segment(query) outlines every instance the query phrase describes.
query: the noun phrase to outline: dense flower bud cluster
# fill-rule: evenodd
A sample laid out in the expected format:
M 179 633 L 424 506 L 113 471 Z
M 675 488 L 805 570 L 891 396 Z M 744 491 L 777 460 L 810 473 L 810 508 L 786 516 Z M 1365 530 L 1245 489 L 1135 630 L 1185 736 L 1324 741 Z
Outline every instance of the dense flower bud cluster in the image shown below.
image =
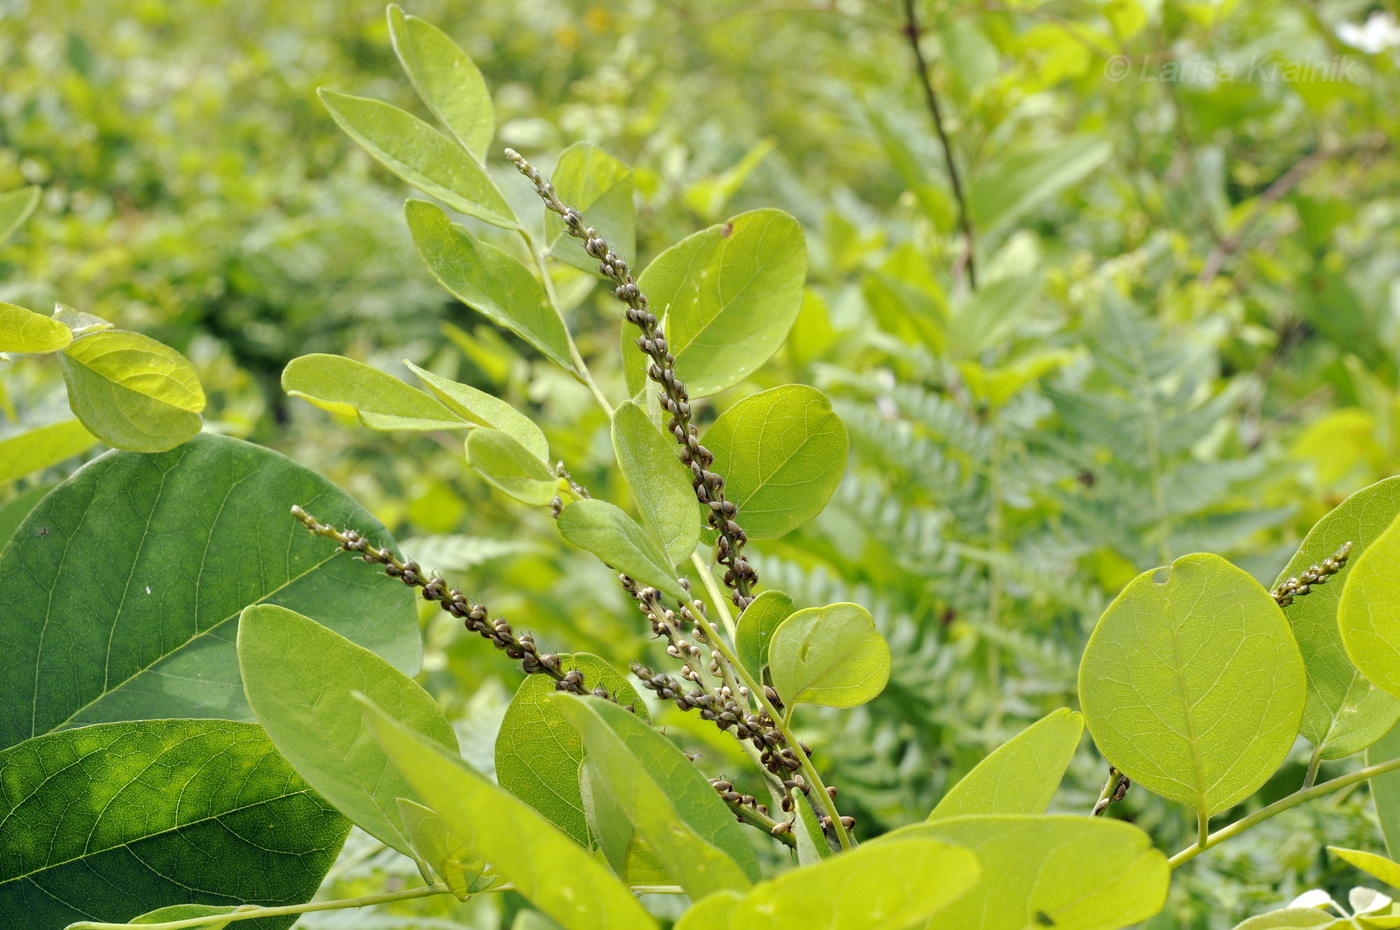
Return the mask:
M 1334 554 L 1320 563 L 1313 565 L 1299 575 L 1291 577 L 1274 589 L 1271 594 L 1280 607 L 1288 607 L 1296 597 L 1307 595 L 1313 586 L 1325 584 L 1328 577 L 1337 573 L 1343 568 L 1349 556 L 1353 544 L 1348 540 Z

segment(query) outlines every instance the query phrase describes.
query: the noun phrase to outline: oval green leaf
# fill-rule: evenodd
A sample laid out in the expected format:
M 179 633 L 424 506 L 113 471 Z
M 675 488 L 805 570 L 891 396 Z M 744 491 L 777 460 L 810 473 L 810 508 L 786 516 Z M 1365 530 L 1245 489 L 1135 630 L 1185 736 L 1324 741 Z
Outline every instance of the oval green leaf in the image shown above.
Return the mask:
M 643 585 L 654 587 L 676 601 L 688 601 L 690 596 L 679 586 L 673 562 L 657 541 L 633 519 L 614 505 L 603 500 L 587 499 L 570 504 L 564 509 L 557 522 L 561 535 L 571 543 L 593 554 L 611 568 L 626 575 Z
M 1306 675 L 1299 650 L 1280 608 L 1254 579 L 1219 556 L 1198 554 L 1175 560 L 1165 583 L 1157 583 L 1151 570 L 1132 581 L 1105 611 L 1089 641 L 1080 666 L 1079 693 L 1087 725 L 1099 750 L 1113 765 L 1143 787 L 1209 816 L 1229 807 L 1256 791 L 1280 765 L 1297 736 L 1306 692 Z
M 832 496 L 845 470 L 848 447 L 847 429 L 831 408 L 830 400 L 820 391 L 804 385 L 785 385 L 748 397 L 724 412 L 705 434 L 704 443 L 715 456 L 713 470 L 725 477 L 727 498 L 738 506 L 737 520 L 751 539 L 778 538 L 817 516 Z
M 462 429 L 467 427 L 467 422 L 432 397 L 383 372 L 357 361 L 337 355 L 313 354 L 294 358 L 282 372 L 281 387 L 291 396 L 301 398 L 325 410 L 348 416 L 357 416 L 366 427 L 381 430 L 413 430 Z
M 1332 556 L 1344 543 L 1352 543 L 1349 563 L 1342 576 L 1313 587 L 1308 595 L 1297 598 L 1283 611 L 1296 637 L 1308 674 L 1308 690 L 1301 732 L 1317 749 L 1323 759 L 1338 759 L 1367 747 L 1400 721 L 1400 700 L 1375 687 L 1348 658 L 1339 625 L 1339 604 L 1345 583 L 1360 557 L 1400 514 L 1400 477 L 1389 478 L 1354 493 L 1319 521 L 1310 531 L 1275 583 L 1279 584 Z
M 1050 804 L 1082 736 L 1084 725 L 1083 715 L 1062 708 L 1041 719 L 991 753 L 958 782 L 940 801 L 927 820 L 932 821 L 967 815 L 1005 814 L 1043 814 Z
M 62 367 L 72 411 L 88 430 L 110 446 L 141 452 L 161 452 L 172 448 L 196 435 L 202 427 L 200 414 L 206 404 L 205 396 L 193 366 L 180 354 L 153 339 L 137 333 L 113 330 L 85 334 L 63 350 Z
M 482 428 L 473 430 L 468 436 L 465 445 L 467 463 L 490 484 L 517 501 L 535 506 L 547 506 L 558 492 L 559 479 L 546 463 L 531 453 L 510 435 L 501 430 Z
M 281 754 L 307 783 L 358 827 L 405 855 L 414 856 L 396 799 L 412 793 L 366 730 L 363 714 L 351 695 L 363 692 L 396 721 L 454 751 L 458 748 L 455 734 L 434 699 L 416 683 L 375 654 L 310 619 L 286 608 L 266 604 L 245 608 L 239 622 L 236 648 L 248 706 Z
M 498 325 L 514 332 L 567 371 L 573 371 L 569 338 L 564 322 L 551 305 L 541 284 L 521 261 L 494 246 L 476 240 L 461 227 L 454 225 L 440 207 L 424 201 L 410 200 L 405 203 L 405 216 L 419 255 L 439 283 L 457 298 Z
M 97 725 L 38 737 L 0 752 L 0 824 L 0 914 L 7 925 L 56 930 L 76 920 L 126 921 L 157 908 L 179 904 L 288 906 L 309 901 L 338 853 L 350 825 L 297 776 L 256 725 L 210 720 L 154 720 Z M 266 926 L 286 929 L 297 919 L 294 915 L 270 919 Z
M 428 22 L 413 16 L 406 16 L 398 5 L 392 3 L 386 12 L 393 46 L 403 68 L 422 100 L 449 131 L 479 161 L 484 163 L 495 132 L 494 105 L 484 79 L 473 61 L 449 36 Z
M 981 878 L 976 887 L 949 906 L 928 926 L 964 930 L 1028 930 L 1043 927 L 1058 930 L 1110 930 L 1130 926 L 1157 913 L 1164 905 L 1171 875 L 1166 859 L 1142 830 L 1126 822 L 1070 815 L 993 815 L 960 817 L 899 829 L 862 847 L 869 848 L 908 838 L 936 839 L 975 852 L 981 867 Z
M 665 869 L 695 901 L 723 890 L 744 891 L 758 878 L 758 863 L 746 836 L 700 770 L 677 747 L 650 726 L 622 708 L 596 698 L 559 695 L 552 700 L 582 737 L 590 762 L 614 789 L 614 798 Z
M 702 527 L 700 506 L 692 485 L 691 472 L 676 456 L 674 440 L 662 433 L 641 408 L 630 402 L 624 402 L 615 409 L 612 422 L 612 441 L 618 465 L 635 499 L 642 523 L 661 545 L 673 566 L 690 557 L 698 544 Z
M 60 321 L 9 303 L 0 302 L 0 352 L 27 353 L 47 353 L 62 350 L 74 340 L 72 330 Z
M 59 729 L 101 722 L 162 717 L 250 718 L 238 672 L 234 641 L 239 613 L 252 603 L 273 603 L 304 613 L 379 654 L 407 673 L 417 672 L 422 650 L 412 592 L 303 529 L 288 513 L 298 503 L 324 521 L 356 528 L 373 540 L 393 545 L 382 525 L 328 481 L 272 451 L 233 439 L 204 434 L 178 449 L 157 456 L 115 451 L 96 459 L 51 492 L 28 516 L 0 555 L 0 690 L 0 748 Z
M 556 693 L 554 678 L 543 674 L 527 675 L 521 682 L 502 719 L 495 747 L 497 783 L 525 802 L 584 847 L 590 845 L 591 839 L 580 788 L 580 769 L 584 756 L 583 744 L 575 728 L 550 698 Z M 601 686 L 647 720 L 644 702 L 622 674 L 600 657 L 586 653 L 560 654 L 561 669 L 582 671 L 587 689 Z M 549 752 L 540 752 L 540 745 L 549 745 Z
M 394 106 L 375 100 L 342 94 L 323 88 L 317 93 L 337 124 L 387 169 L 422 192 L 441 200 L 454 210 L 503 228 L 518 229 L 519 221 L 479 161 L 422 120 Z
M 781 346 L 800 311 L 807 266 L 805 237 L 797 221 L 780 210 L 764 209 L 746 213 L 692 235 L 663 252 L 647 266 L 637 282 L 657 314 L 665 316 L 665 331 L 677 369 L 691 397 L 705 397 L 738 383 L 760 368 Z
M 1338 615 L 1341 639 L 1353 665 L 1374 685 L 1393 698 L 1400 698 L 1400 650 L 1397 646 L 1397 637 L 1400 633 L 1400 579 L 1394 570 L 1400 557 L 1400 516 L 1396 518 L 1346 569 L 1346 579 L 1339 602 Z
M 744 610 L 738 620 L 735 641 L 736 650 L 743 665 L 756 677 L 761 676 L 763 669 L 769 665 L 769 652 L 772 634 L 794 611 L 794 603 L 791 597 L 781 591 L 768 590 L 759 594 Z
M 636 262 L 633 172 L 630 167 L 589 142 L 577 142 L 562 151 L 550 178 L 561 201 L 581 212 L 587 225 L 593 227 L 623 259 L 629 262 Z M 547 247 L 551 256 L 581 270 L 600 275 L 599 263 L 584 251 L 582 241 L 569 237 L 563 225 L 555 215 L 546 210 Z
M 891 668 L 889 645 L 876 629 L 871 615 L 861 606 L 849 603 L 838 603 L 819 608 L 811 608 L 795 612 L 781 623 L 773 633 L 769 650 L 769 664 L 773 685 L 788 706 L 805 703 L 834 707 L 854 707 L 877 697 L 888 682 Z
M 600 861 L 524 803 L 467 766 L 464 762 L 435 743 L 403 728 L 366 702 L 366 715 L 377 738 L 410 784 L 475 856 L 490 862 L 493 870 L 515 885 L 518 892 L 567 930 L 655 930 L 656 924 L 629 891 Z
M 508 403 L 471 386 L 440 377 L 409 362 L 403 362 L 449 410 L 475 425 L 500 430 L 513 438 L 533 455 L 544 461 L 548 461 L 549 452 L 547 440 L 539 426 Z
M 618 798 L 618 793 L 586 758 L 581 765 L 579 783 L 590 836 L 614 872 L 629 885 L 651 884 L 663 885 L 675 883 L 645 841 L 640 837 Z
M 1349 864 L 1395 888 L 1400 888 L 1400 864 L 1382 856 L 1363 851 L 1328 845 L 1328 851 Z
M 932 926 L 963 929 L 966 925 L 943 921 L 948 908 L 961 897 L 974 892 L 981 870 L 976 856 L 969 850 L 937 840 L 920 837 L 871 843 L 812 865 L 787 871 L 756 886 L 742 899 L 732 893 L 712 896 L 688 911 L 676 925 L 676 930 L 747 930 L 758 927 L 792 926 L 810 930 L 880 930 L 909 927 L 932 919 Z
M 98 441 L 77 419 L 49 424 L 0 440 L 0 483 L 20 478 L 62 462 L 87 450 Z

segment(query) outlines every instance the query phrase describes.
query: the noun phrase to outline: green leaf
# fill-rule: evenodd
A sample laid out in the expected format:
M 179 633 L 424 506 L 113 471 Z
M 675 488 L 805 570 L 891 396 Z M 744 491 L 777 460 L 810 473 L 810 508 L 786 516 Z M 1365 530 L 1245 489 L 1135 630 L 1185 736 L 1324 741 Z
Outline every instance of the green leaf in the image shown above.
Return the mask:
M 761 593 L 745 608 L 738 620 L 735 641 L 735 646 L 742 664 L 756 677 L 761 676 L 763 670 L 769 663 L 769 648 L 773 631 L 794 612 L 794 604 L 792 598 L 781 591 L 769 590 Z
M 467 463 L 490 484 L 517 501 L 536 506 L 547 506 L 557 494 L 559 479 L 548 465 L 529 451 L 510 435 L 501 430 L 480 428 L 469 433 L 465 446 Z
M 832 410 L 830 401 L 823 393 L 805 385 L 784 385 L 748 397 L 724 412 L 705 434 L 704 443 L 715 456 L 713 470 L 725 478 L 726 496 L 738 506 L 737 520 L 751 539 L 778 538 L 817 516 L 833 494 L 845 470 L 848 440 L 845 426 Z
M 130 920 L 129 924 L 144 925 L 200 918 L 234 913 L 242 905 L 209 905 L 183 904 L 164 907 L 151 911 Z M 202 930 L 222 930 L 233 921 L 216 921 L 199 925 Z
M 442 378 L 409 362 L 403 362 L 449 410 L 475 425 L 497 429 L 512 437 L 535 457 L 547 462 L 549 454 L 548 443 L 541 429 L 533 421 L 506 402 L 468 385 Z
M 677 601 L 688 601 L 689 597 L 678 583 L 674 566 L 660 544 L 635 521 L 614 505 L 602 500 L 587 499 L 570 504 L 564 509 L 557 522 L 561 535 L 571 543 L 593 554 L 611 568 L 627 575 L 642 585 L 654 587 Z
M 974 892 L 981 870 L 976 856 L 968 850 L 936 840 L 920 837 L 871 843 L 816 864 L 784 872 L 773 879 L 758 884 L 743 899 L 728 895 L 710 897 L 686 913 L 676 925 L 676 930 L 747 930 L 751 928 L 788 926 L 811 930 L 888 930 L 912 926 L 933 919 L 933 926 L 963 929 L 974 925 L 944 920 L 951 904 Z
M 301 398 L 320 408 L 345 416 L 357 416 L 363 425 L 378 430 L 425 430 L 466 428 L 467 423 L 432 397 L 381 371 L 349 358 L 326 354 L 310 354 L 293 359 L 282 372 L 281 386 L 288 395 Z
M 590 142 L 578 142 L 564 149 L 550 178 L 561 201 L 579 211 L 587 225 L 594 228 L 625 261 L 636 264 L 633 172 L 630 167 Z M 599 263 L 585 252 L 582 241 L 571 238 L 557 217 L 546 209 L 547 248 L 551 256 L 581 270 L 600 276 Z
M 865 849 L 908 838 L 934 839 L 960 846 L 975 853 L 981 866 L 981 881 L 939 915 L 933 926 L 971 930 L 1027 930 L 1042 927 L 1058 930 L 1110 930 L 1130 926 L 1157 913 L 1164 904 L 1171 874 L 1165 856 L 1153 847 L 1150 839 L 1141 829 L 1122 821 L 1066 815 L 990 815 L 958 817 L 899 829 L 865 845 Z
M 1349 864 L 1393 887 L 1400 888 L 1400 864 L 1385 857 L 1368 852 L 1328 845 L 1328 851 Z
M 591 843 L 580 786 L 580 768 L 584 757 L 583 744 L 574 727 L 550 697 L 557 692 L 553 677 L 534 673 L 523 678 L 504 715 L 495 745 L 497 783 L 525 802 L 584 847 Z M 583 671 L 585 688 L 602 687 L 647 719 L 645 704 L 627 680 L 605 660 L 589 653 L 559 654 L 562 669 Z
M 1326 585 L 1314 585 L 1308 595 L 1296 598 L 1283 612 L 1296 637 L 1308 674 L 1308 689 L 1301 732 L 1320 752 L 1322 759 L 1340 758 L 1359 751 L 1384 735 L 1400 718 L 1400 701 L 1374 686 L 1348 659 L 1339 626 L 1338 611 L 1343 589 L 1359 558 L 1400 514 L 1400 476 L 1378 482 L 1351 495 L 1315 525 L 1275 582 L 1276 586 L 1332 556 L 1344 544 L 1351 541 L 1350 563 L 1341 576 L 1330 580 Z
M 62 352 L 62 368 L 73 412 L 90 432 L 111 446 L 141 452 L 162 452 L 193 438 L 201 430 L 205 396 L 193 366 L 180 354 L 153 339 L 137 333 L 113 330 L 89 333 L 78 338 Z
M 395 764 L 430 808 L 437 812 L 473 854 L 491 863 L 491 868 L 513 884 L 518 892 L 568 930 L 655 930 L 656 924 L 628 890 L 592 855 L 526 805 L 429 740 L 403 728 L 367 703 L 365 711 L 375 734 Z
M 672 742 L 624 709 L 596 698 L 560 695 L 552 699 L 581 735 L 590 761 L 614 789 L 616 800 L 669 874 L 696 900 L 721 890 L 746 890 L 758 876 L 758 863 L 737 822 L 701 772 Z
M 943 797 L 927 820 L 932 821 L 973 814 L 1042 814 L 1048 808 L 1081 738 L 1084 727 L 1083 715 L 1062 708 L 1043 718 L 1004 744 L 980 762 Z
M 113 329 L 113 324 L 105 319 L 92 314 L 76 310 L 63 304 L 56 304 L 53 319 L 69 327 L 73 332 L 75 337 L 88 333 Z
M 0 551 L 5 545 L 9 541 L 23 521 L 39 502 L 55 486 L 51 483 L 32 486 L 2 505 L 0 505 Z
M 567 371 L 573 371 L 569 338 L 564 322 L 551 305 L 541 284 L 521 261 L 494 246 L 476 240 L 462 228 L 454 225 L 440 208 L 424 201 L 410 200 L 405 203 L 405 214 L 413 240 L 421 258 L 434 276 L 445 289 L 498 325 L 514 332 Z
M 294 773 L 257 726 L 224 721 L 154 720 L 99 725 L 41 736 L 0 752 L 0 824 L 0 912 L 35 930 L 57 930 L 78 919 L 122 922 L 171 904 L 279 906 L 308 902 L 340 850 L 349 825 Z M 296 920 L 295 915 L 258 922 L 259 928 L 287 928 Z
M 1154 571 L 1145 572 L 1130 583 L 1105 611 L 1089 641 L 1080 666 L 1079 689 L 1084 716 L 1095 743 L 1110 762 L 1139 785 L 1208 816 L 1228 808 L 1256 791 L 1280 765 L 1297 736 L 1306 692 L 1306 677 L 1301 656 L 1282 612 L 1269 594 L 1250 576 L 1218 556 L 1198 554 L 1175 560 L 1164 583 L 1154 582 Z
M 439 815 L 427 807 L 403 797 L 398 797 L 397 804 L 405 835 L 418 857 L 428 863 L 435 875 L 443 881 L 459 899 L 464 900 L 471 894 L 490 886 L 494 882 L 490 876 L 483 877 L 485 862 L 473 855 Z
M 1332 914 L 1317 908 L 1291 907 L 1252 917 L 1237 925 L 1233 930 L 1311 930 L 1315 928 L 1347 927 L 1349 922 L 1338 918 Z
M 649 264 L 637 281 L 656 314 L 665 316 L 665 331 L 679 376 L 684 380 L 691 397 L 705 397 L 738 383 L 761 367 L 780 348 L 800 310 L 807 267 L 805 238 L 797 221 L 782 211 L 767 209 L 745 213 L 692 235 L 666 250 Z
M 281 754 L 307 783 L 358 827 L 405 855 L 414 856 L 396 799 L 412 793 L 366 730 L 363 715 L 351 695 L 362 692 L 400 723 L 455 751 L 458 745 L 454 732 L 434 699 L 417 684 L 380 657 L 314 621 L 286 608 L 263 604 L 243 610 L 236 639 L 239 666 L 249 707 Z
M 1393 856 L 1400 854 L 1400 771 L 1392 771 L 1372 778 L 1368 782 L 1378 821 L 1388 852 Z M 1365 756 L 1365 765 L 1370 766 L 1400 758 L 1400 723 L 1366 749 Z
M 1039 294 L 1041 281 L 1038 273 L 1008 277 L 988 284 L 976 291 L 952 319 L 948 334 L 949 344 L 963 356 L 974 356 L 1004 341 L 1007 335 L 1034 304 Z
M 29 186 L 0 194 L 0 245 L 8 240 L 29 217 L 39 202 L 41 189 L 37 186 Z
M 487 85 L 475 64 L 449 36 L 428 22 L 413 16 L 406 16 L 398 5 L 391 4 L 387 11 L 391 39 L 395 52 L 421 99 L 459 142 L 481 162 L 485 162 L 495 131 L 494 107 Z
M 690 557 L 698 545 L 702 523 L 699 503 L 692 485 L 691 472 L 677 457 L 673 439 L 662 433 L 641 408 L 629 401 L 615 408 L 612 421 L 612 441 L 618 464 L 636 501 L 642 523 L 661 545 L 673 566 Z
M 239 612 L 251 604 L 269 602 L 302 612 L 378 653 L 407 673 L 416 672 L 422 652 L 412 592 L 303 529 L 288 513 L 298 503 L 323 520 L 356 528 L 373 540 L 393 545 L 382 525 L 329 482 L 272 451 L 229 438 L 205 434 L 170 452 L 152 456 L 118 451 L 101 456 L 57 487 L 30 513 L 0 557 L 0 717 L 0 748 L 62 728 L 109 721 L 166 717 L 250 718 L 238 672 L 234 641 Z
M 317 93 L 337 124 L 387 169 L 425 194 L 439 199 L 456 211 L 507 229 L 519 229 L 519 222 L 480 162 L 422 120 L 394 106 L 375 100 L 347 95 L 322 88 Z
M 1108 159 L 1112 149 L 1108 141 L 1088 135 L 1068 138 L 1051 146 L 1036 150 L 1020 150 L 974 176 L 970 186 L 969 205 L 974 224 L 984 235 L 999 226 L 1008 224 L 1066 188 L 1086 178 Z
M 1359 557 L 1350 562 L 1338 609 L 1340 632 L 1347 654 L 1359 672 L 1392 698 L 1400 698 L 1400 652 L 1396 639 L 1400 626 L 1400 581 L 1394 571 L 1400 557 L 1400 517 L 1396 517 L 1389 527 L 1370 543 Z
M 792 614 L 778 626 L 771 638 L 769 662 L 773 685 L 788 706 L 804 703 L 833 707 L 853 707 L 864 703 L 879 695 L 888 681 L 891 668 L 891 656 L 887 642 L 878 632 L 868 611 L 856 604 L 838 603 L 819 608 L 809 608 Z
M 615 873 L 630 885 L 647 884 L 665 885 L 675 883 L 650 848 L 638 834 L 623 808 L 616 792 L 594 764 L 585 759 L 580 768 L 579 784 L 590 836 Z
M 0 483 L 12 481 L 62 462 L 87 450 L 98 441 L 78 420 L 66 420 L 43 426 L 0 440 Z
M 0 302 L 0 352 L 27 353 L 47 353 L 62 350 L 73 341 L 73 332 L 68 326 L 52 318 L 9 303 Z M 4 218 L 0 215 L 0 227 Z M 4 201 L 0 200 L 0 210 Z

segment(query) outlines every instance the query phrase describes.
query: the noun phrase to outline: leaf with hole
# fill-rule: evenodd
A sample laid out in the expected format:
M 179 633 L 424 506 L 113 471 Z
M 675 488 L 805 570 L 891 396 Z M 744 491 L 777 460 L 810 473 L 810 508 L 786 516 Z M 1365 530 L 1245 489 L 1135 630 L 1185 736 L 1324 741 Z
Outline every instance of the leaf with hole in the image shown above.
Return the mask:
M 1085 720 L 1098 748 L 1110 762 L 1139 785 L 1208 816 L 1232 806 L 1261 787 L 1283 761 L 1297 736 L 1307 687 L 1303 661 L 1281 608 L 1252 577 L 1218 556 L 1197 553 L 1174 561 L 1164 582 L 1156 582 L 1152 570 L 1136 577 L 1108 607 L 1093 632 L 1080 664 L 1079 691 Z
M 312 354 L 293 359 L 282 372 L 281 386 L 288 395 L 301 398 L 320 408 L 342 415 L 355 416 L 368 428 L 383 430 L 413 430 L 464 429 L 468 425 L 461 417 L 430 396 L 381 371 L 349 358 L 326 354 Z
M 142 334 L 110 329 L 83 335 L 62 351 L 61 360 L 71 408 L 85 427 L 104 442 L 118 448 L 141 452 L 164 452 L 192 438 L 201 430 L 205 396 L 194 367 L 176 351 Z
M 998 814 L 1043 814 L 1054 796 L 1082 736 L 1084 725 L 1083 715 L 1062 708 L 1036 722 L 983 759 L 942 798 L 927 820 L 932 821 L 967 815 Z
M 822 392 L 804 385 L 783 385 L 746 398 L 722 413 L 704 436 L 704 444 L 714 455 L 713 471 L 724 476 L 726 495 L 738 508 L 737 520 L 751 539 L 778 538 L 817 516 L 831 498 L 845 470 L 848 442 L 846 427 L 832 410 L 830 401 Z
M 800 310 L 807 268 L 806 244 L 801 227 L 794 218 L 779 210 L 763 209 L 743 214 L 690 236 L 658 255 L 639 276 L 638 285 L 647 296 L 653 312 L 665 318 L 665 332 L 679 377 L 683 379 L 691 397 L 705 397 L 738 383 L 761 367 L 780 348 Z
M 891 656 L 887 642 L 878 632 L 868 611 L 856 604 L 838 603 L 819 608 L 809 608 L 792 614 L 774 630 L 769 648 L 769 664 L 773 685 L 788 706 L 805 703 L 834 707 L 853 707 L 864 703 L 879 695 L 888 681 L 891 668 Z

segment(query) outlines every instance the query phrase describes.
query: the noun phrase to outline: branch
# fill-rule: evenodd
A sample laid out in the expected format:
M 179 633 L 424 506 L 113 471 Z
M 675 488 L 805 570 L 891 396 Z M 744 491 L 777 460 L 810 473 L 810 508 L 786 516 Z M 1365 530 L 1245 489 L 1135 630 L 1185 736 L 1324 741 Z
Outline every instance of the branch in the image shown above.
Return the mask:
M 928 65 L 919 43 L 922 32 L 917 20 L 914 0 L 905 0 L 906 23 L 903 31 L 910 43 L 916 62 L 916 70 L 936 132 L 941 142 L 946 166 L 958 208 L 958 224 L 964 239 L 964 253 L 962 264 L 966 267 L 971 290 L 977 290 L 977 280 L 974 256 L 974 236 L 966 197 L 960 176 L 953 157 L 951 143 L 945 128 L 939 101 L 928 75 Z

